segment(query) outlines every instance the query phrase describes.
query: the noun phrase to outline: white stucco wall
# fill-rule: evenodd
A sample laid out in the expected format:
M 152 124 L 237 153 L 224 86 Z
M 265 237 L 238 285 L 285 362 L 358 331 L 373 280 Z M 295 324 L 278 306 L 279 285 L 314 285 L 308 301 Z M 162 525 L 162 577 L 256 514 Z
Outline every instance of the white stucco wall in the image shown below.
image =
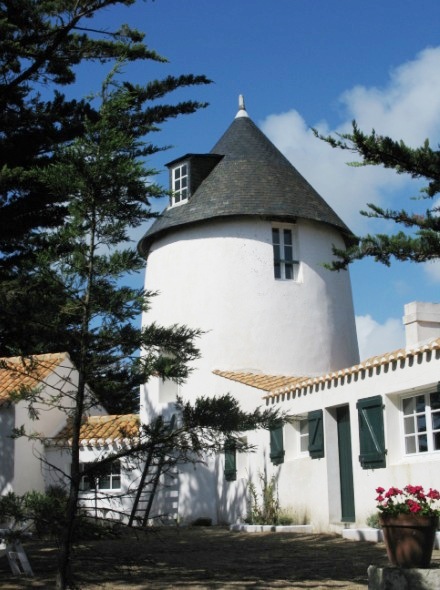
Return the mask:
M 434 350 L 410 358 L 397 360 L 383 366 L 378 365 L 344 378 L 334 379 L 329 383 L 311 387 L 301 393 L 285 394 L 268 402 L 269 407 L 276 407 L 294 417 L 307 416 L 309 411 L 323 409 L 324 424 L 325 457 L 313 460 L 306 452 L 300 453 L 298 424 L 295 420 L 284 427 L 285 461 L 279 466 L 274 466 L 269 459 L 270 445 L 269 433 L 264 430 L 243 434 L 258 447 L 256 452 L 237 456 L 237 481 L 227 482 L 223 476 L 224 459 L 222 454 L 211 460 L 206 466 L 180 468 L 179 507 L 179 520 L 189 522 L 201 516 L 212 518 L 214 522 L 233 523 L 244 520 L 247 512 L 246 487 L 250 479 L 260 488 L 260 474 L 266 474 L 267 479 L 276 476 L 280 505 L 301 519 L 306 516 L 316 532 L 338 531 L 346 527 L 365 527 L 367 518 L 376 511 L 375 490 L 379 485 L 386 488 L 393 486 L 403 487 L 408 484 L 439 488 L 440 451 L 410 455 L 405 454 L 401 408 L 402 397 L 436 390 L 440 368 L 440 351 Z M 360 448 L 357 400 L 381 394 L 384 407 L 385 444 L 387 451 L 385 468 L 363 469 L 359 461 Z M 348 405 L 350 418 L 355 512 L 355 523 L 342 523 L 341 513 L 339 461 L 336 422 L 336 409 Z M 243 408 L 250 410 L 265 402 L 261 399 L 264 392 L 245 385 L 214 376 L 212 392 L 217 395 L 229 392 L 239 400 Z
M 241 219 L 208 223 L 171 234 L 153 244 L 147 263 L 146 288 L 160 293 L 151 301 L 151 309 L 143 318 L 143 324 L 154 322 L 165 325 L 182 324 L 205 331 L 199 341 L 202 357 L 194 364 L 195 370 L 181 390 L 183 396 L 209 395 L 212 382 L 212 369 L 239 370 L 274 374 L 313 375 L 351 365 L 359 360 L 350 281 L 348 272 L 335 273 L 325 269 L 322 264 L 331 260 L 331 245 L 344 246 L 339 233 L 327 226 L 302 221 L 297 223 L 297 235 L 300 270 L 298 281 L 273 279 L 272 222 L 261 220 Z M 147 387 L 149 400 L 144 405 L 165 401 L 151 382 Z
M 31 419 L 28 408 L 29 404 L 25 401 L 21 401 L 15 404 L 15 428 L 19 428 L 24 424 L 26 433 L 41 435 L 45 437 L 53 436 L 65 423 L 67 418 L 66 411 L 73 403 L 72 396 L 77 388 L 77 372 L 67 354 L 55 369 L 44 381 L 41 385 L 40 401 L 34 402 L 33 407 L 37 414 L 35 419 Z M 23 436 L 15 440 L 14 476 L 12 483 L 12 488 L 15 493 L 20 495 L 30 490 L 45 491 L 45 481 L 43 471 L 44 448 L 40 441 Z
M 424 353 L 412 359 L 399 360 L 382 367 L 374 367 L 349 379 L 331 381 L 331 385 L 314 387 L 300 394 L 286 394 L 268 404 L 292 415 L 306 415 L 311 410 L 324 409 L 325 458 L 314 459 L 298 452 L 298 434 L 294 435 L 289 424 L 284 427 L 285 462 L 278 467 L 272 465 L 269 458 L 269 434 L 263 430 L 250 436 L 250 440 L 258 444 L 258 453 L 248 456 L 248 464 L 244 478 L 266 471 L 269 478 L 273 475 L 277 477 L 279 498 L 282 506 L 300 514 L 307 513 L 315 531 L 329 531 L 348 526 L 365 526 L 366 519 L 376 511 L 375 490 L 379 485 L 387 489 L 392 486 L 403 487 L 408 484 L 439 488 L 440 451 L 410 455 L 405 454 L 401 408 L 401 397 L 408 395 L 436 391 L 440 370 L 440 352 Z M 386 454 L 386 468 L 374 469 L 363 469 L 358 459 L 360 452 L 357 400 L 381 394 L 383 400 Z M 338 446 L 334 415 L 337 407 L 349 406 L 356 521 L 347 525 L 341 521 Z M 252 393 L 252 388 L 230 382 L 228 389 L 239 399 L 246 400 Z M 239 498 L 243 481 L 229 482 L 230 495 L 236 487 Z
M 127 522 L 130 515 L 141 473 L 142 465 L 136 458 L 122 458 L 121 463 L 121 484 L 120 489 L 98 491 L 96 497 L 93 491 L 82 491 L 79 495 L 79 505 L 93 516 L 120 521 Z M 46 456 L 48 465 L 43 469 L 46 487 L 52 485 L 68 489 L 68 480 L 67 476 L 70 472 L 71 456 L 69 448 L 46 447 Z M 108 456 L 121 451 L 124 447 L 120 443 L 104 444 L 96 443 L 92 446 L 80 446 L 80 463 L 93 463 Z

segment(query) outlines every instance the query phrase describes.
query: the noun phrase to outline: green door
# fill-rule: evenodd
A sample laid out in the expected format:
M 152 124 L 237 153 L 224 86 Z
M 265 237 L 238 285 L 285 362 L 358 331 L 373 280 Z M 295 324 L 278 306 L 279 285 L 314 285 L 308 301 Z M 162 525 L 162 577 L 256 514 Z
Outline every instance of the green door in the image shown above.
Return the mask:
M 337 409 L 337 420 L 338 442 L 340 480 L 341 500 L 341 521 L 346 522 L 355 522 L 355 516 L 353 474 L 352 459 L 351 436 L 349 406 L 344 406 Z

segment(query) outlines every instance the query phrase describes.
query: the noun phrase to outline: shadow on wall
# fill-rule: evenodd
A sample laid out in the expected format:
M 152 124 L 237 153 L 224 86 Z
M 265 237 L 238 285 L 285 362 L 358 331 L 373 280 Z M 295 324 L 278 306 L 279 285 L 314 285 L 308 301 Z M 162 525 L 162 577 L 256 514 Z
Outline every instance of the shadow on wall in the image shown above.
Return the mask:
M 234 481 L 227 481 L 224 476 L 223 469 L 223 464 L 220 460 L 220 456 L 216 456 L 215 463 L 215 471 L 218 475 L 218 483 L 217 487 L 218 493 L 217 503 L 218 505 L 217 520 L 218 524 L 234 524 L 238 522 L 242 522 L 246 517 L 248 510 L 248 479 L 239 477 Z
M 0 407 L 0 495 L 4 494 L 12 490 L 14 475 L 15 441 L 11 436 L 13 429 L 15 426 L 15 404 L 10 406 L 6 406 Z

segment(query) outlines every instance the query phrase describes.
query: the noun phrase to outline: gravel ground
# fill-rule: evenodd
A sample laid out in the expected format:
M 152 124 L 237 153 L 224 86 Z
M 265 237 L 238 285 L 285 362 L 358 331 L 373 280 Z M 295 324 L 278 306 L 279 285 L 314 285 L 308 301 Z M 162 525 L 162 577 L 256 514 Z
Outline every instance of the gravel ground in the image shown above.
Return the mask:
M 155 528 L 140 531 L 124 530 L 119 538 L 87 542 L 77 545 L 74 551 L 74 569 L 79 587 L 88 590 L 157 590 L 180 589 L 191 590 L 224 589 L 236 590 L 282 588 L 312 588 L 316 590 L 341 589 L 368 589 L 367 567 L 371 564 L 379 566 L 387 565 L 384 544 L 347 541 L 336 535 L 231 532 L 225 527 Z M 49 590 L 55 587 L 56 547 L 47 541 L 31 540 L 25 546 L 35 574 L 34 578 L 11 576 L 6 558 L 0 558 L 0 589 L 5 590 L 40 589 Z M 440 551 L 433 551 L 433 567 L 440 567 Z

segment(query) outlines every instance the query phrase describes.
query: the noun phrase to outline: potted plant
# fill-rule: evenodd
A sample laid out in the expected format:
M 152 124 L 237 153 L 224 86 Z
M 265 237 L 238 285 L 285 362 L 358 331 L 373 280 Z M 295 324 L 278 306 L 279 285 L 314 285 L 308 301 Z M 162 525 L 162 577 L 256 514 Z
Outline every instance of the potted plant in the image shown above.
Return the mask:
M 382 528 L 388 557 L 392 565 L 408 568 L 427 568 L 430 564 L 440 512 L 438 505 L 440 498 L 440 492 L 431 488 L 426 494 L 422 486 L 408 485 L 402 489 L 391 487 L 386 491 L 381 486 L 376 489 L 378 495 L 376 499 L 379 512 L 379 521 Z

